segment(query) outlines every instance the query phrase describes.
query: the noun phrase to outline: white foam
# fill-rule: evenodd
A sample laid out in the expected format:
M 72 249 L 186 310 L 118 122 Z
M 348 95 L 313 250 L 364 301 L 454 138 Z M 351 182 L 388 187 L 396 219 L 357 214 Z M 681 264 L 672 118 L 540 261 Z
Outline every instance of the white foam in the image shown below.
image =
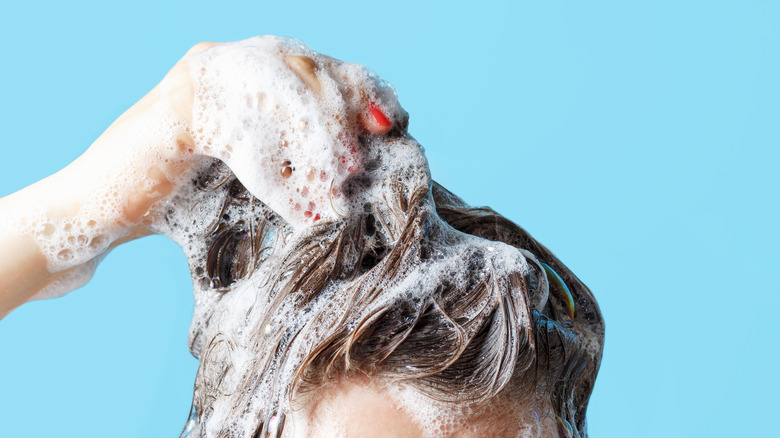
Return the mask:
M 33 296 L 29 301 L 51 299 L 63 296 L 69 292 L 79 288 L 88 283 L 92 278 L 97 268 L 99 262 L 100 256 L 89 260 L 86 262 L 64 271 L 51 282 Z
M 319 220 L 332 220 L 349 213 L 351 206 L 337 193 L 347 177 L 359 171 L 362 153 L 358 138 L 362 131 L 358 117 L 372 101 L 392 120 L 400 120 L 405 114 L 398 103 L 393 90 L 362 66 L 342 62 L 315 52 L 296 40 L 265 36 L 253 38 L 235 43 L 221 44 L 193 56 L 190 62 L 192 74 L 197 80 L 193 127 L 197 152 L 223 159 L 250 192 L 283 217 L 288 224 L 299 230 Z M 288 58 L 304 56 L 316 63 L 314 71 L 321 88 L 315 91 L 289 64 Z
M 143 114 L 135 116 L 133 123 L 113 125 L 101 137 L 84 155 L 56 175 L 33 185 L 16 194 L 10 196 L 17 200 L 13 212 L 8 212 L 0 222 L 0 232 L 7 234 L 18 233 L 32 238 L 47 261 L 47 269 L 56 280 L 34 298 L 59 296 L 86 283 L 102 255 L 112 243 L 132 233 L 132 226 L 138 223 L 139 218 L 129 219 L 127 215 L 128 200 L 141 191 L 153 195 L 160 177 L 146 170 L 152 167 L 161 168 L 165 162 L 169 167 L 183 159 L 159 144 L 174 144 L 176 135 L 182 130 L 182 121 L 165 101 L 159 101 Z M 175 175 L 168 175 L 169 179 L 176 181 Z
M 256 37 L 241 42 L 220 44 L 188 58 L 195 91 L 191 130 L 193 153 L 207 158 L 182 175 L 167 175 L 178 187 L 177 192 L 157 204 L 145 221 L 151 230 L 169 236 L 183 246 L 193 270 L 204 265 L 206 245 L 203 240 L 220 212 L 232 217 L 257 215 L 281 217 L 266 241 L 275 251 L 255 274 L 233 286 L 228 294 L 214 290 L 207 284 L 195 283 L 196 308 L 191 329 L 190 350 L 203 361 L 198 376 L 206 380 L 199 384 L 225 396 L 209 399 L 192 434 L 214 437 L 225 424 L 237 424 L 236 437 L 250 433 L 262 412 L 287 409 L 284 390 L 277 382 L 291 382 L 294 371 L 313 346 L 309 339 L 299 338 L 292 343 L 293 358 L 270 376 L 259 376 L 250 405 L 237 414 L 234 393 L 241 392 L 240 385 L 255 359 L 257 341 L 247 328 L 260 319 L 266 308 L 271 285 L 266 281 L 291 242 L 303 238 L 313 225 L 349 216 L 375 202 L 385 202 L 390 185 L 402 184 L 405 190 L 430 186 L 430 174 L 421 148 L 409 135 L 377 138 L 364 121 L 370 108 L 378 108 L 395 127 L 405 123 L 406 114 L 399 104 L 392 88 L 364 67 L 320 55 L 296 40 L 274 37 Z M 88 281 L 109 244 L 127 235 L 129 227 L 123 208 L 115 199 L 123 199 L 139 186 L 153 192 L 155 178 L 124 163 L 156 163 L 167 160 L 181 160 L 176 151 L 176 143 L 186 124 L 170 107 L 160 103 L 141 121 L 148 126 L 139 142 L 141 147 L 104 157 L 104 168 L 85 172 L 80 185 L 94 194 L 76 213 L 64 220 L 45 207 L 32 208 L 9 225 L 33 236 L 47 258 L 50 272 L 67 272 L 37 297 L 57 296 Z M 469 281 L 464 262 L 475 251 L 482 251 L 486 269 L 499 276 L 512 272 L 526 273 L 528 266 L 522 254 L 508 245 L 450 233 L 447 245 L 440 245 L 432 258 L 382 285 L 384 301 L 376 302 L 374 309 L 392 300 L 415 299 L 436 288 L 445 277 L 455 283 Z M 467 413 L 430 401 L 407 387 L 394 393 L 398 404 L 413 415 L 429 438 L 445 436 L 463 426 Z M 223 161 L 255 198 L 267 206 L 267 210 L 248 212 L 244 206 L 221 211 L 226 188 L 200 192 L 188 182 L 212 163 L 213 157 Z M 311 304 L 309 311 L 297 314 L 284 305 L 271 324 L 300 328 L 348 284 L 333 282 Z M 316 84 L 290 64 L 289 58 L 303 56 L 313 61 Z M 371 178 L 371 183 L 357 187 L 363 192 L 348 193 L 351 179 L 360 177 Z M 378 220 L 388 223 L 400 222 L 393 211 L 377 210 Z M 204 339 L 217 346 L 210 356 L 204 354 Z M 110 133 L 107 142 L 130 133 Z M 161 138 L 169 148 L 158 148 Z M 219 376 L 219 383 L 207 380 Z

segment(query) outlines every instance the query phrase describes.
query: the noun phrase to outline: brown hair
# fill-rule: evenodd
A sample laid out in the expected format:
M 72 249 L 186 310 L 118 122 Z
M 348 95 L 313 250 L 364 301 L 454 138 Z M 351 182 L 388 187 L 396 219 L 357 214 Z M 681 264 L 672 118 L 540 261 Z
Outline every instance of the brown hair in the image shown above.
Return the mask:
M 209 182 L 201 184 L 204 190 L 223 190 L 224 204 L 206 239 L 207 255 L 203 266 L 193 267 L 194 278 L 207 281 L 214 291 L 228 291 L 232 285 L 263 267 L 269 272 L 261 286 L 269 294 L 251 310 L 260 316 L 252 318 L 250 350 L 255 358 L 247 370 L 231 370 L 224 360 L 237 346 L 218 330 L 203 342 L 192 410 L 201 422 L 207 421 L 213 401 L 225 395 L 233 398 L 232 418 L 257 417 L 251 436 L 264 437 L 270 418 L 276 414 L 283 424 L 285 401 L 338 377 L 363 374 L 406 381 L 434 399 L 449 402 L 485 402 L 504 392 L 516 397 L 544 399 L 555 411 L 561 436 L 586 437 L 585 411 L 601 359 L 604 330 L 603 320 L 593 295 L 550 251 L 531 237 L 526 231 L 489 208 L 473 208 L 436 183 L 406 187 L 400 178 L 389 184 L 382 202 L 366 203 L 360 213 L 338 221 L 316 225 L 308 233 L 292 241 L 269 240 L 269 233 L 284 233 L 284 227 L 228 173 L 216 178 L 214 167 L 207 172 Z M 486 251 L 481 239 L 508 244 L 518 249 L 527 269 L 506 270 Z M 398 286 L 421 268 L 444 265 L 435 285 Z M 441 250 L 457 246 L 467 269 L 441 261 Z M 218 437 L 244 436 L 248 433 L 233 423 L 220 425 Z M 225 213 L 234 205 L 265 212 L 233 217 Z M 240 385 L 226 389 L 225 376 L 230 372 L 241 372 Z M 253 398 L 260 388 L 271 389 L 270 401 Z M 292 324 L 287 315 L 305 316 Z M 357 178 L 352 184 L 367 184 Z

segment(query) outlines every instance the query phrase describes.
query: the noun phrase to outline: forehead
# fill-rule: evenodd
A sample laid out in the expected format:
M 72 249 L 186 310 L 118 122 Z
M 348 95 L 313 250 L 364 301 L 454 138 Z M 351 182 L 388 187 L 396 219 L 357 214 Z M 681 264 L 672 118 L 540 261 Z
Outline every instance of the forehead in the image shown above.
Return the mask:
M 295 402 L 300 406 L 290 410 L 283 432 L 283 438 L 348 436 L 361 437 L 394 437 L 417 438 L 440 436 L 456 437 L 475 436 L 511 437 L 520 436 L 524 433 L 543 432 L 541 436 L 552 436 L 556 429 L 539 420 L 546 414 L 544 409 L 537 407 L 539 412 L 535 415 L 531 409 L 518 401 L 508 399 L 492 400 L 480 406 L 460 405 L 448 405 L 437 402 L 417 392 L 412 388 L 375 377 L 370 379 L 345 378 L 318 389 L 315 394 L 305 396 Z

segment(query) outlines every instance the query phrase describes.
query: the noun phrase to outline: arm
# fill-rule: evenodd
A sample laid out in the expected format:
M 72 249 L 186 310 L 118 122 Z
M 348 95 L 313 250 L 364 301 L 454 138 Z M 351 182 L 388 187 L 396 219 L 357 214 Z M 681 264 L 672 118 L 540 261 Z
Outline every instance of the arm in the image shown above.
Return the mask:
M 64 276 L 79 270 L 91 272 L 101 255 L 119 244 L 149 234 L 140 221 L 154 204 L 171 193 L 181 174 L 191 166 L 195 159 L 190 152 L 192 140 L 187 133 L 192 115 L 192 84 L 185 56 L 153 90 L 119 117 L 90 147 L 84 154 L 64 169 L 17 192 L 0 199 L 0 318 Z M 189 50 L 188 55 L 209 48 L 210 43 L 202 43 Z

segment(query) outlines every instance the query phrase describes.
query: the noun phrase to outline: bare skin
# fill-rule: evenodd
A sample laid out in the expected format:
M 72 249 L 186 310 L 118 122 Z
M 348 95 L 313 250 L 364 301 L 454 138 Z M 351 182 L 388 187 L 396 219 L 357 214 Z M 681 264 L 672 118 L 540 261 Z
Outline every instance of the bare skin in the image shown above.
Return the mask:
M 432 417 L 449 418 L 450 422 L 435 425 L 433 436 L 445 436 L 451 438 L 471 438 L 484 437 L 509 438 L 521 436 L 534 421 L 536 413 L 516 401 L 505 397 L 499 397 L 482 404 L 464 409 L 464 405 L 451 405 L 452 410 L 445 408 L 410 389 L 415 401 L 412 405 L 401 396 L 396 384 L 380 379 L 342 379 L 317 389 L 314 393 L 299 398 L 297 407 L 288 414 L 282 438 L 297 438 L 301 437 L 318 438 L 334 437 L 345 438 L 422 438 L 431 436 Z M 541 420 L 538 426 L 543 429 L 554 425 Z M 553 434 L 554 428 L 549 427 L 548 432 Z
M 141 224 L 141 218 L 156 202 L 170 194 L 174 187 L 170 181 L 194 162 L 191 152 L 191 139 L 186 131 L 192 116 L 192 82 L 185 58 L 175 65 L 162 82 L 123 114 L 75 161 L 57 173 L 0 200 L 0 218 L 23 212 L 31 202 L 43 207 L 50 218 L 61 219 L 75 216 L 90 199 L 108 199 L 115 193 L 95 193 L 95 188 L 85 176 L 95 174 L 93 170 L 117 159 L 109 159 L 121 154 L 134 158 L 123 161 L 124 171 L 132 170 L 152 181 L 151 185 L 138 181 L 130 191 L 118 193 L 124 214 L 113 223 L 95 224 L 106 229 L 120 229 L 123 237 L 111 243 L 110 249 L 122 243 L 147 235 L 148 231 Z M 21 234 L 13 227 L 0 227 L 0 241 L 6 249 L 0 253 L 0 319 L 28 300 L 45 286 L 65 274 L 68 270 L 52 272 L 47 265 L 47 261 L 32 236 Z M 138 144 L 138 132 L 150 128 L 152 108 L 165 107 L 184 121 L 173 147 L 163 138 L 149 151 L 146 144 Z M 202 43 L 193 47 L 187 54 L 201 52 L 214 43 Z
M 364 381 L 347 380 L 317 391 L 316 397 L 309 398 L 303 406 L 290 413 L 283 434 L 283 438 L 316 437 L 330 437 L 337 436 L 345 438 L 371 437 L 398 438 L 422 438 L 425 434 L 409 414 L 399 407 L 380 385 Z

